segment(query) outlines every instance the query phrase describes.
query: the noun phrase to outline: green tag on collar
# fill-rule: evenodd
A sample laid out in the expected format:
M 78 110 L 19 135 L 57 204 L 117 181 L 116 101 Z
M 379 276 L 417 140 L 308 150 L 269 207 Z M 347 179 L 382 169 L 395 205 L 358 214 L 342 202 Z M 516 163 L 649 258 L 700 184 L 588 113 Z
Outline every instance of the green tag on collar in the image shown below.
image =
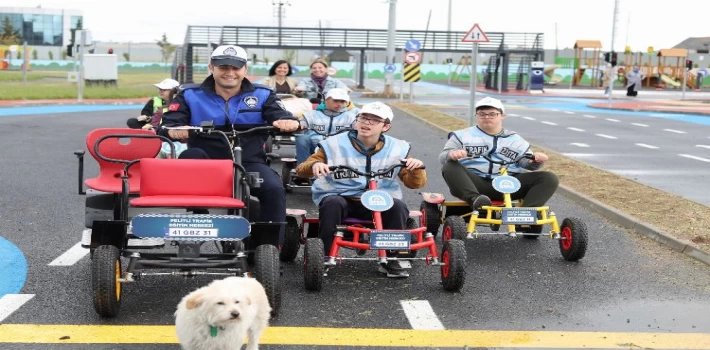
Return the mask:
M 214 326 L 210 326 L 210 333 L 212 337 L 216 337 L 218 333 L 218 327 Z

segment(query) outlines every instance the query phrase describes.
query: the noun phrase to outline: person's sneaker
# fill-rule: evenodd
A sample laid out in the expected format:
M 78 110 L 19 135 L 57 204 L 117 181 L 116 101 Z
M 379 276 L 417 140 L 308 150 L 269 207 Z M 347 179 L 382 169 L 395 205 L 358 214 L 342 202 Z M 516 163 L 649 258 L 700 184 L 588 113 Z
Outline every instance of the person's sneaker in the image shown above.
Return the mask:
M 489 197 L 485 195 L 480 195 L 473 199 L 471 205 L 474 210 L 479 210 L 484 206 L 491 206 L 491 201 Z
M 378 265 L 378 269 L 380 273 L 386 274 L 390 278 L 404 278 L 409 277 L 409 273 L 403 268 L 398 260 L 390 260 L 386 265 L 380 264 Z

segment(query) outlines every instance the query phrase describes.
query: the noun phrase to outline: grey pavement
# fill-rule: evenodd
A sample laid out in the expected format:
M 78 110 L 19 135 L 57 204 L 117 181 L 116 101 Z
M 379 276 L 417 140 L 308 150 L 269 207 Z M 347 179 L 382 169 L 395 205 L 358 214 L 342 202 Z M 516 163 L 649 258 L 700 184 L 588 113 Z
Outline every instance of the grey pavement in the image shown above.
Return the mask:
M 439 269 L 415 263 L 410 278 L 403 280 L 387 279 L 378 274 L 373 263 L 348 263 L 333 270 L 320 293 L 305 292 L 301 270 L 302 258 L 284 265 L 284 290 L 281 315 L 271 323 L 275 326 L 306 327 L 413 328 L 398 301 L 408 299 L 427 300 L 445 329 L 594 331 L 688 333 L 710 333 L 707 316 L 710 312 L 710 277 L 705 266 L 644 238 L 620 229 L 566 198 L 556 195 L 549 204 L 560 218 L 575 216 L 585 221 L 589 231 L 589 248 L 585 258 L 575 263 L 564 262 L 560 254 L 557 242 L 546 239 L 532 241 L 502 237 L 483 237 L 467 243 L 468 264 L 465 286 L 460 293 L 445 292 L 441 287 Z M 121 314 L 113 320 L 99 319 L 92 307 L 88 256 L 71 266 L 48 266 L 49 262 L 79 242 L 83 221 L 83 197 L 76 195 L 76 161 L 72 151 L 85 148 L 84 136 L 91 130 L 100 127 L 121 127 L 134 113 L 127 111 L 7 117 L 0 119 L 0 129 L 8 130 L 0 140 L 0 177 L 3 185 L 0 189 L 0 234 L 23 250 L 29 265 L 27 282 L 21 293 L 36 295 L 2 322 L 8 324 L 115 324 L 172 325 L 174 308 L 182 296 L 208 282 L 209 278 L 150 277 L 125 287 Z M 390 135 L 412 141 L 414 156 L 423 160 L 427 166 L 429 182 L 423 190 L 448 194 L 436 158 L 445 141 L 444 134 L 411 117 L 398 112 Z M 307 191 L 298 190 L 286 196 L 289 207 L 316 211 Z M 90 348 L 113 349 L 164 349 L 177 347 L 161 345 L 102 345 Z M 420 197 L 415 190 L 405 190 L 405 201 L 412 210 L 419 207 Z M 16 348 L 63 349 L 68 347 L 34 344 Z M 87 158 L 86 176 L 97 174 L 95 163 Z

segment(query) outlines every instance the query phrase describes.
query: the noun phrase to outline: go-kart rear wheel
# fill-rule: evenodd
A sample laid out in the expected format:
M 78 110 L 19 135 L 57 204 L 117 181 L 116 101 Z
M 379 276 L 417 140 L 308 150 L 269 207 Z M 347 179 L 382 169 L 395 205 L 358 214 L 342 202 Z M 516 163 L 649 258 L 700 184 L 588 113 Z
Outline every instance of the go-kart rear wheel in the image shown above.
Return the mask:
M 291 183 L 291 171 L 293 168 L 294 164 L 291 162 L 286 161 L 282 163 L 282 164 L 281 176 L 282 182 L 286 192 L 290 193 L 294 190 L 289 186 Z
M 443 288 L 448 291 L 458 291 L 463 287 L 465 280 L 465 276 L 466 256 L 465 245 L 463 241 L 456 239 L 451 239 L 444 242 L 441 254 L 441 275 Z
M 561 254 L 566 261 L 576 261 L 584 257 L 586 253 L 588 236 L 585 223 L 579 218 L 571 217 L 573 218 L 565 218 L 560 227 L 560 234 L 561 238 L 559 242 Z
M 286 219 L 284 238 L 281 248 L 279 257 L 281 261 L 286 262 L 290 262 L 294 261 L 297 256 L 300 249 L 300 241 L 301 237 L 300 230 L 297 219 L 291 216 L 287 216 Z
M 420 205 L 420 210 L 422 214 L 423 225 L 427 227 L 427 232 L 431 233 L 435 236 L 437 236 L 441 221 L 441 212 L 438 205 L 424 201 L 422 201 Z
M 100 317 L 116 317 L 120 311 L 122 286 L 118 279 L 121 278 L 121 268 L 120 253 L 117 247 L 108 245 L 104 245 L 97 247 L 94 251 L 94 256 L 91 262 L 92 286 L 93 302 L 95 310 Z
M 309 238 L 306 242 L 304 250 L 304 281 L 306 290 L 319 291 L 322 289 L 324 270 L 325 269 L 324 262 L 324 245 L 321 239 L 317 238 Z
M 411 217 L 408 217 L 406 223 L 406 229 L 409 230 L 419 228 L 419 221 Z M 402 254 L 402 257 L 407 258 L 414 258 L 417 256 L 418 250 L 409 250 L 405 252 L 407 253 Z M 411 238 L 411 244 L 413 244 L 417 243 L 417 240 L 416 235 L 413 234 Z
M 465 242 L 467 234 L 467 227 L 466 223 L 462 217 L 456 216 L 450 216 L 445 219 L 442 234 L 442 243 L 452 239 L 457 239 Z
M 282 290 L 281 281 L 281 270 L 278 256 L 279 252 L 275 246 L 268 244 L 262 244 L 256 248 L 254 260 L 255 260 L 254 270 L 255 277 L 263 286 L 267 295 L 269 303 L 272 309 L 271 316 L 277 316 L 280 308 Z

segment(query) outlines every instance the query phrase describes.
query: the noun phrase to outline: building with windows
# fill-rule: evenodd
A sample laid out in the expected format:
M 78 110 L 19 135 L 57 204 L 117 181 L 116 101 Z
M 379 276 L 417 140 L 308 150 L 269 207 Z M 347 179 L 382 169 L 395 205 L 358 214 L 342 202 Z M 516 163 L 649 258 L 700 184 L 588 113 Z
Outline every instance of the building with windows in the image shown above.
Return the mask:
M 28 45 L 33 46 L 64 46 L 69 45 L 71 38 L 71 29 L 75 29 L 79 21 L 83 21 L 83 13 L 81 10 L 61 9 L 51 9 L 38 7 L 34 8 L 22 7 L 0 7 L 0 28 L 8 19 L 13 29 L 18 31 L 23 41 L 27 41 Z

